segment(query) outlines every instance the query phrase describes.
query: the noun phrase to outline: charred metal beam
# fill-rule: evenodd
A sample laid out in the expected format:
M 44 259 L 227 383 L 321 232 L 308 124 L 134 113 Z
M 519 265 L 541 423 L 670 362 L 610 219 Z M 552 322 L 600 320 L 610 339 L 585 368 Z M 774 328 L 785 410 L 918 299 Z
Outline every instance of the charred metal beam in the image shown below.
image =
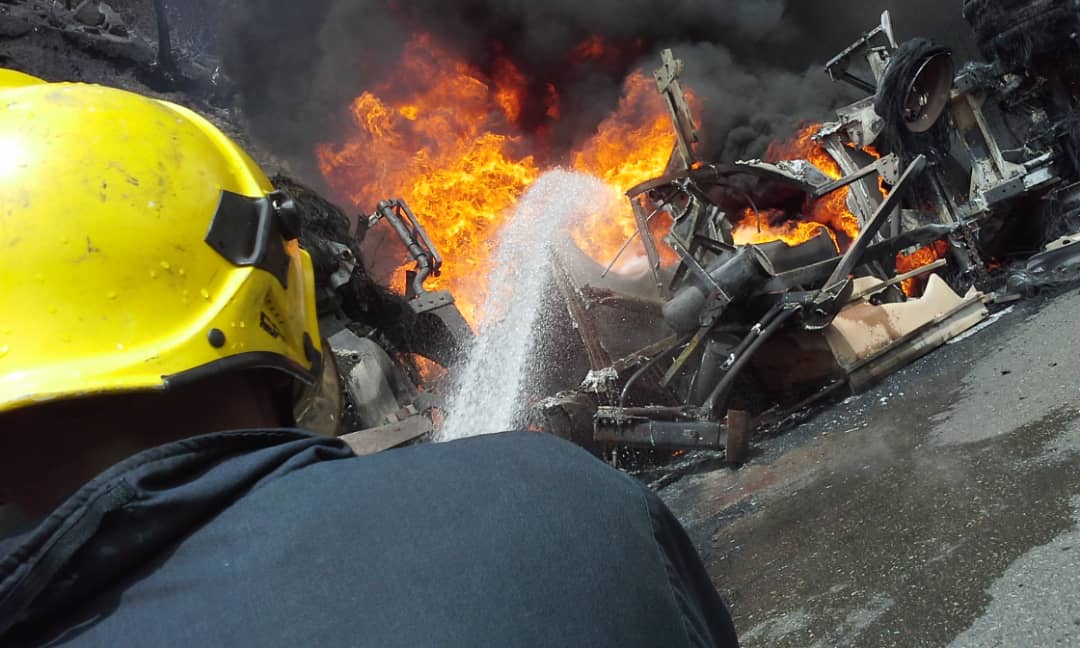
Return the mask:
M 626 196 L 634 198 L 646 192 L 678 182 L 687 180 L 700 184 L 720 184 L 730 177 L 740 175 L 751 175 L 792 185 L 807 193 L 813 193 L 818 187 L 795 174 L 779 166 L 759 161 L 744 161 L 733 163 L 719 163 L 709 164 L 693 169 L 667 174 L 639 184 L 627 190 Z
M 701 327 L 665 373 L 660 383 L 662 387 L 667 387 L 684 366 L 689 359 L 699 347 L 712 327 L 711 323 Z
M 404 420 L 339 436 L 355 453 L 360 456 L 374 454 L 404 445 L 430 434 L 434 431 L 433 421 L 429 417 L 422 415 L 414 415 Z
M 725 298 L 727 297 L 722 288 L 704 267 L 703 268 L 690 251 L 678 240 L 671 240 L 671 246 L 690 270 L 700 279 Z
M 610 355 L 601 342 L 600 336 L 596 326 L 581 295 L 576 288 L 561 258 L 557 255 L 553 255 L 552 262 L 554 281 L 565 301 L 567 308 L 584 345 L 592 369 L 597 370 L 610 366 L 612 363 Z
M 938 259 L 932 263 L 914 269 L 908 272 L 901 274 L 856 293 L 851 296 L 850 301 L 854 302 L 858 300 L 881 291 L 889 287 L 920 275 L 934 271 L 947 265 L 947 260 L 943 259 Z
M 623 371 L 642 362 L 645 362 L 659 355 L 670 352 L 681 345 L 686 343 L 688 338 L 677 334 L 673 334 L 641 349 L 629 355 L 614 362 L 611 366 L 618 372 Z
M 641 238 L 645 248 L 649 264 L 658 293 L 662 297 L 668 297 L 667 292 L 660 274 L 660 260 L 659 253 L 648 226 L 648 220 L 645 216 L 640 201 L 636 199 L 630 199 L 638 232 Z
M 846 70 L 832 69 L 827 71 L 833 80 L 837 80 L 844 81 L 858 89 L 870 93 L 874 93 L 878 89 L 875 85 L 858 77 Z
M 604 442 L 661 447 L 723 449 L 726 439 L 725 428 L 721 423 L 708 421 L 686 421 L 682 422 L 635 419 L 627 422 L 618 422 L 598 419 L 594 423 L 594 440 Z
M 844 187 L 873 174 L 878 173 L 887 178 L 895 175 L 898 171 L 898 160 L 894 154 L 884 156 L 848 175 L 817 188 L 811 195 L 815 198 L 819 198 L 838 189 Z
M 653 73 L 658 90 L 663 96 L 671 117 L 677 138 L 677 149 L 684 168 L 689 169 L 697 161 L 692 146 L 700 140 L 679 79 L 684 67 L 683 61 L 674 57 L 672 50 L 666 49 L 661 52 L 662 66 Z
M 919 155 L 909 164 L 892 190 L 879 205 L 874 214 L 865 225 L 859 235 L 844 255 L 825 283 L 824 290 L 833 290 L 836 285 L 847 280 L 848 276 L 862 260 L 870 242 L 884 224 L 895 208 L 899 207 L 900 202 L 905 192 L 909 187 L 911 179 L 917 176 L 926 168 L 927 160 L 924 155 Z
M 605 277 L 614 267 L 617 262 L 637 237 L 641 235 L 640 229 L 635 229 L 619 249 L 601 275 L 601 278 Z M 666 206 L 666 202 L 662 202 L 645 218 L 646 230 L 648 230 L 647 226 L 658 213 Z M 636 201 L 632 200 L 632 204 L 636 204 Z
M 918 155 L 908 166 L 892 190 L 880 204 L 819 291 L 807 299 L 800 300 L 801 324 L 806 330 L 819 330 L 828 326 L 839 311 L 848 301 L 852 291 L 852 280 L 850 276 L 856 267 L 864 262 L 863 258 L 870 242 L 899 205 L 913 178 L 919 175 L 928 166 L 925 155 Z M 795 297 L 791 293 L 787 293 L 785 299 Z
M 616 423 L 629 422 L 633 419 L 642 419 L 646 418 L 667 421 L 698 421 L 707 419 L 707 412 L 701 408 L 690 406 L 668 406 L 651 405 L 638 407 L 622 407 L 602 406 L 597 409 L 596 417 Z

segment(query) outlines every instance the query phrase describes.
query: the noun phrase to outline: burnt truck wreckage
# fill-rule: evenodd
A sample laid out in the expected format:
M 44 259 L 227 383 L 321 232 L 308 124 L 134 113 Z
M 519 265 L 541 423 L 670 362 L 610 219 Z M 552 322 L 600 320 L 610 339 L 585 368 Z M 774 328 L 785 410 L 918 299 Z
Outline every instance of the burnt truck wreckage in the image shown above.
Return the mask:
M 827 74 L 870 95 L 837 111 L 836 120 L 821 126 L 812 136 L 843 173 L 831 179 L 806 160 L 705 163 L 694 158 L 696 134 L 677 79 L 682 64 L 666 51 L 656 84 L 667 100 L 679 139 L 668 174 L 627 191 L 651 270 L 636 278 L 614 276 L 569 244 L 558 253 L 556 280 L 592 368 L 580 387 L 546 398 L 534 407 L 546 430 L 592 447 L 604 444 L 726 449 L 729 462 L 743 460 L 754 427 L 781 419 L 840 388 L 856 391 L 976 325 L 989 315 L 987 305 L 1031 294 L 1044 286 L 1074 279 L 1080 263 L 1080 247 L 1069 249 L 1080 223 L 1080 112 L 1077 108 L 1080 68 L 1054 53 L 1073 49 L 1079 14 L 1071 2 L 966 2 L 964 9 L 988 62 L 967 63 L 956 72 L 950 51 L 920 38 L 898 44 L 888 15 L 825 66 Z M 741 214 L 780 210 L 792 219 L 846 186 L 846 208 L 858 219 L 859 235 L 843 249 L 823 230 L 803 243 L 734 244 L 731 228 Z M 664 211 L 673 223 L 663 240 L 680 256 L 677 264 L 662 268 L 650 221 Z M 897 255 L 931 244 L 944 252 L 938 260 L 898 275 Z M 898 284 L 931 271 L 922 297 L 908 298 Z
M 991 304 L 1006 302 L 1076 278 L 1080 262 L 1080 189 L 1080 65 L 1054 54 L 1075 46 L 1071 36 L 1080 26 L 1078 10 L 1070 3 L 969 0 L 963 7 L 986 61 L 956 67 L 949 51 L 921 38 L 898 43 L 888 15 L 825 66 L 827 75 L 867 93 L 814 131 L 812 138 L 841 172 L 831 177 L 807 160 L 708 162 L 696 158 L 697 133 L 679 81 L 682 63 L 666 50 L 654 78 L 671 114 L 678 140 L 667 173 L 627 191 L 649 270 L 635 277 L 610 272 L 567 240 L 553 254 L 557 307 L 587 364 L 578 376 L 560 376 L 550 395 L 531 404 L 538 427 L 593 449 L 630 446 L 724 449 L 730 462 L 745 458 L 754 428 L 777 423 L 817 400 L 841 390 L 857 391 L 986 319 Z M 305 207 L 304 245 L 313 253 L 319 289 L 319 314 L 328 343 L 325 385 L 307 400 L 301 421 L 331 421 L 326 431 L 361 430 L 345 436 L 359 451 L 372 452 L 432 434 L 432 412 L 443 405 L 423 384 L 408 357 L 424 356 L 453 371 L 473 339 L 450 294 L 424 291 L 424 278 L 439 273 L 442 261 L 417 219 L 401 200 L 385 201 L 353 227 L 339 209 L 285 178 L 275 179 Z M 732 232 L 743 214 L 800 221 L 816 202 L 842 194 L 859 233 L 844 241 L 823 227 L 804 242 L 736 244 Z M 417 265 L 400 296 L 376 286 L 359 262 L 359 244 L 368 226 L 388 224 Z M 922 248 L 938 250 L 937 258 L 912 269 L 897 269 L 897 257 Z M 676 263 L 662 265 L 655 223 L 661 213 L 672 223 L 662 240 L 679 256 Z M 921 297 L 909 297 L 899 286 L 916 277 L 926 282 Z
M 316 306 L 323 338 L 323 381 L 308 390 L 296 408 L 297 424 L 324 434 L 342 437 L 358 454 L 369 454 L 425 438 L 435 430 L 432 412 L 445 406 L 440 398 L 417 387 L 423 383 L 417 358 L 427 358 L 444 367 L 457 365 L 474 335 L 448 292 L 424 290 L 423 279 L 439 273 L 442 261 L 420 223 L 401 200 L 382 201 L 372 215 L 351 221 L 338 207 L 322 198 L 318 193 L 288 177 L 279 175 L 271 179 L 274 185 L 295 200 L 303 219 L 300 241 L 312 258 L 316 288 Z M 366 272 L 360 260 L 360 244 L 368 228 L 382 221 L 389 225 L 417 264 L 418 271 L 407 274 L 409 284 L 403 297 L 379 285 Z

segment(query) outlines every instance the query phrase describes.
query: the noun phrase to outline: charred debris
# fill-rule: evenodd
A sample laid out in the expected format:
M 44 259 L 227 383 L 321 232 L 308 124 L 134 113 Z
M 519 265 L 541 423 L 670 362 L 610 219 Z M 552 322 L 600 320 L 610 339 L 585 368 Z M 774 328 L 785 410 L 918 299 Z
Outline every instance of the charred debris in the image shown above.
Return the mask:
M 634 278 L 609 272 L 567 241 L 556 253 L 554 279 L 579 357 L 587 360 L 587 376 L 561 376 L 574 384 L 532 404 L 538 426 L 598 452 L 627 447 L 723 450 L 731 463 L 745 459 L 755 428 L 776 424 L 818 400 L 842 391 L 858 391 L 988 318 L 989 308 L 1074 279 L 1080 262 L 1080 168 L 1080 131 L 1075 93 L 1080 70 L 1054 53 L 1070 47 L 1079 18 L 1065 3 L 1037 3 L 1046 13 L 1028 17 L 1036 4 L 969 2 L 964 6 L 986 60 L 957 66 L 950 52 L 922 38 L 898 43 L 888 15 L 825 65 L 828 76 L 867 93 L 813 132 L 812 139 L 842 171 L 831 178 L 808 160 L 714 162 L 697 158 L 698 135 L 679 81 L 682 63 L 666 50 L 654 77 L 671 115 L 678 142 L 667 173 L 627 192 L 650 269 Z M 351 414 L 354 444 L 377 449 L 428 434 L 440 402 L 403 357 L 427 357 L 452 371 L 472 337 L 450 294 L 425 292 L 422 279 L 439 271 L 442 261 L 416 217 L 402 201 L 385 201 L 352 232 L 343 214 L 300 186 L 289 189 L 310 207 L 306 244 L 315 257 L 324 323 Z M 731 231 L 747 212 L 768 220 L 798 219 L 816 203 L 841 193 L 859 234 L 845 242 L 822 228 L 806 241 L 736 245 Z M 364 227 L 386 220 L 416 264 L 400 297 L 374 286 L 355 259 Z M 897 269 L 897 259 L 921 248 L 934 253 L 918 267 Z M 659 237 L 680 257 L 674 264 L 661 265 Z M 672 224 L 659 235 L 652 223 L 662 212 Z M 917 280 L 922 294 L 907 295 L 901 286 Z
M 669 105 L 679 142 L 669 173 L 628 191 L 652 270 L 633 281 L 611 275 L 573 248 L 560 253 L 558 283 L 591 364 L 583 384 L 541 401 L 535 408 L 549 431 L 593 447 L 599 444 L 725 449 L 729 461 L 742 461 L 754 428 L 773 424 L 837 391 L 857 391 L 986 319 L 989 306 L 1037 293 L 1045 287 L 1076 279 L 1080 248 L 1070 248 L 1079 226 L 1077 67 L 1058 54 L 1072 49 L 1078 12 L 1068 3 L 969 2 L 964 7 L 986 60 L 957 67 L 950 52 L 922 38 L 898 43 L 888 15 L 825 65 L 828 76 L 865 92 L 867 97 L 841 109 L 811 135 L 842 172 L 829 178 L 807 160 L 715 162 L 694 158 L 695 131 L 676 80 L 681 64 L 667 51 L 655 78 Z M 823 231 L 802 243 L 733 244 L 732 226 L 747 210 L 775 222 L 777 210 L 790 219 L 846 187 L 845 207 L 858 219 L 858 235 L 843 248 Z M 664 211 L 674 223 L 663 238 L 680 256 L 678 264 L 661 268 L 649 220 Z M 936 251 L 919 268 L 898 270 L 896 260 L 917 249 Z M 925 275 L 921 297 L 907 296 L 900 285 Z
M 898 43 L 888 14 L 824 67 L 829 76 L 866 94 L 813 131 L 812 140 L 841 170 L 832 178 L 807 159 L 712 161 L 697 157 L 698 134 L 679 81 L 683 63 L 666 50 L 654 79 L 669 108 L 678 143 L 666 173 L 627 192 L 650 270 L 634 277 L 611 273 L 568 241 L 556 252 L 554 280 L 575 354 L 588 363 L 580 375 L 549 379 L 553 394 L 532 403 L 538 427 L 598 452 L 631 447 L 667 449 L 657 455 L 688 449 L 722 450 L 735 464 L 746 457 L 754 430 L 777 424 L 827 396 L 859 390 L 982 322 L 990 308 L 1075 279 L 1080 260 L 1080 150 L 1077 64 L 1056 54 L 1071 49 L 1080 18 L 1070 2 L 967 2 L 964 9 L 986 60 L 957 65 L 950 51 L 922 38 Z M 428 433 L 439 402 L 401 360 L 402 354 L 424 356 L 452 370 L 472 338 L 449 294 L 424 291 L 423 278 L 439 272 L 442 261 L 407 204 L 394 200 L 383 202 L 350 233 L 345 217 L 328 203 L 315 205 L 306 243 L 316 258 L 324 323 L 354 419 L 354 442 L 380 448 Z M 747 213 L 769 223 L 801 219 L 817 202 L 838 196 L 859 227 L 850 241 L 821 228 L 805 241 L 735 245 L 732 228 Z M 400 297 L 374 287 L 356 262 L 357 242 L 367 225 L 386 220 L 416 264 Z M 897 262 L 921 250 L 931 255 L 912 267 L 897 268 Z M 662 265 L 659 238 L 678 254 L 678 262 Z M 672 225 L 660 233 L 652 222 L 662 213 Z M 319 200 L 294 186 L 299 199 Z
M 1072 51 L 1079 14 L 1069 2 L 966 2 L 964 8 L 986 60 L 957 66 L 949 51 L 922 38 L 897 43 L 889 15 L 826 64 L 826 74 L 867 94 L 812 132 L 812 138 L 842 172 L 830 178 L 807 160 L 712 162 L 694 157 L 697 135 L 676 78 L 682 65 L 667 51 L 655 78 L 670 107 L 679 142 L 668 173 L 628 191 L 651 271 L 633 280 L 611 275 L 571 246 L 560 251 L 557 282 L 591 365 L 581 386 L 544 399 L 534 407 L 548 431 L 592 447 L 608 444 L 655 447 L 725 449 L 730 462 L 743 460 L 754 428 L 773 424 L 839 390 L 856 392 L 985 320 L 989 306 L 1032 295 L 1049 286 L 1073 280 L 1080 265 L 1080 247 L 1070 247 L 1080 226 L 1080 146 L 1076 92 L 1080 69 L 1061 51 Z M 846 210 L 858 220 L 858 234 L 849 243 L 836 240 L 824 230 L 801 243 L 734 244 L 731 227 L 747 212 L 774 223 L 778 217 L 797 220 L 816 203 L 842 192 Z M 662 239 L 680 256 L 677 264 L 662 268 L 649 220 L 664 211 L 673 223 Z M 916 268 L 897 268 L 897 260 L 921 249 L 931 255 Z M 921 276 L 922 295 L 907 295 L 901 286 Z

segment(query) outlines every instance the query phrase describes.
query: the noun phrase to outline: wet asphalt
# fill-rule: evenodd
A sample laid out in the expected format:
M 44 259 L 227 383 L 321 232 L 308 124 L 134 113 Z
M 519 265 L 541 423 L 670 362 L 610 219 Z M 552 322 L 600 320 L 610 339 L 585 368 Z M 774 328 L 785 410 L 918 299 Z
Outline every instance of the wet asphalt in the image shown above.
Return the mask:
M 1080 646 L 1080 295 L 1074 290 L 1045 302 L 1016 304 L 992 324 L 917 361 L 866 392 L 824 408 L 810 420 L 780 436 L 757 441 L 756 456 L 739 470 L 720 469 L 682 478 L 659 492 L 687 527 L 721 593 L 730 606 L 744 647 L 902 646 Z

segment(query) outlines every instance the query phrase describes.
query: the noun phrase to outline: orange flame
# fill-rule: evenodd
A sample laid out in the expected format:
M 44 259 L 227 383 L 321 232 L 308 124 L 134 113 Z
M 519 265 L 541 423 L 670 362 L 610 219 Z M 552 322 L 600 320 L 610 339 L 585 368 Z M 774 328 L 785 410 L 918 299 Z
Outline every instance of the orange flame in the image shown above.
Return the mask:
M 897 274 L 902 274 L 930 264 L 937 260 L 945 257 L 948 249 L 948 243 L 942 239 L 925 247 L 921 247 L 909 254 L 897 254 L 895 266 Z M 910 297 L 916 297 L 921 296 L 928 280 L 927 274 L 901 281 L 903 292 Z
M 439 46 L 429 35 L 416 35 L 405 45 L 400 63 L 388 80 L 357 97 L 351 107 L 353 130 L 343 143 L 325 143 L 315 149 L 320 169 L 331 188 L 361 209 L 370 210 L 382 198 L 401 197 L 409 203 L 445 259 L 442 277 L 428 279 L 425 288 L 451 290 L 465 318 L 475 325 L 480 319 L 497 233 L 522 193 L 540 176 L 541 168 L 531 153 L 535 142 L 521 132 L 516 123 L 522 113 L 527 79 L 509 60 L 497 60 L 489 77 Z M 571 158 L 573 169 L 598 175 L 612 187 L 608 205 L 582 205 L 584 220 L 573 233 L 574 241 L 604 264 L 634 231 L 634 216 L 622 192 L 631 186 L 663 172 L 675 141 L 663 102 L 645 75 L 631 75 L 618 109 Z M 548 84 L 543 98 L 546 116 L 554 122 L 561 114 L 558 89 Z M 576 54 L 587 58 L 604 56 L 605 42 L 592 38 L 581 45 Z M 392 280 L 392 289 L 402 289 L 407 262 Z
M 782 240 L 790 245 L 795 245 L 806 241 L 824 231 L 839 248 L 836 234 L 824 223 L 791 219 L 784 220 L 786 214 L 780 210 L 772 209 L 763 209 L 758 212 L 751 207 L 744 211 L 744 216 L 733 230 L 733 238 L 737 244 L 754 244 Z
M 636 231 L 635 219 L 625 195 L 626 190 L 646 180 L 662 175 L 665 171 L 676 142 L 670 119 L 651 79 L 639 72 L 628 77 L 624 84 L 624 91 L 617 110 L 600 124 L 595 134 L 572 155 L 572 168 L 597 176 L 612 189 L 605 205 L 594 205 L 582 223 L 572 234 L 575 244 L 602 263 L 607 264 Z M 650 231 L 666 231 L 672 222 L 666 212 L 660 212 L 650 222 Z M 658 245 L 662 263 L 670 263 L 678 257 L 667 245 Z M 618 271 L 629 269 L 634 260 L 633 255 L 623 257 L 615 267 Z
M 857 217 L 848 209 L 847 202 L 849 187 L 844 187 L 810 203 L 803 208 L 807 211 L 802 217 L 783 220 L 780 212 L 776 210 L 761 210 L 760 214 L 752 208 L 746 208 L 742 218 L 733 229 L 734 241 L 739 244 L 754 243 L 782 240 L 791 245 L 802 243 L 816 235 L 823 229 L 830 235 L 840 251 L 844 251 L 858 235 L 860 228 Z M 803 128 L 789 141 L 772 143 L 766 153 L 765 159 L 770 162 L 794 159 L 805 159 L 830 179 L 836 180 L 842 177 L 841 169 L 820 143 L 812 138 L 820 129 L 821 124 L 812 124 Z
M 434 44 L 430 36 L 418 35 L 407 44 L 393 80 L 360 95 L 352 102 L 353 132 L 343 144 L 322 144 L 315 150 L 319 166 L 330 186 L 358 207 L 370 210 L 382 198 L 399 196 L 408 201 L 446 261 L 443 277 L 428 279 L 427 289 L 451 289 L 466 319 L 475 323 L 486 286 L 481 281 L 490 271 L 489 249 L 505 212 L 536 179 L 540 171 L 521 136 L 514 133 L 511 122 L 521 111 L 516 92 L 524 78 L 508 63 L 493 82 Z M 392 289 L 403 287 L 404 265 L 393 280 Z M 412 85 L 404 92 L 397 86 L 407 80 Z
M 443 367 L 437 363 L 421 355 L 409 353 L 403 353 L 398 356 L 403 362 L 407 366 L 411 365 L 415 371 L 420 385 L 428 385 L 444 378 L 448 375 L 448 371 Z

